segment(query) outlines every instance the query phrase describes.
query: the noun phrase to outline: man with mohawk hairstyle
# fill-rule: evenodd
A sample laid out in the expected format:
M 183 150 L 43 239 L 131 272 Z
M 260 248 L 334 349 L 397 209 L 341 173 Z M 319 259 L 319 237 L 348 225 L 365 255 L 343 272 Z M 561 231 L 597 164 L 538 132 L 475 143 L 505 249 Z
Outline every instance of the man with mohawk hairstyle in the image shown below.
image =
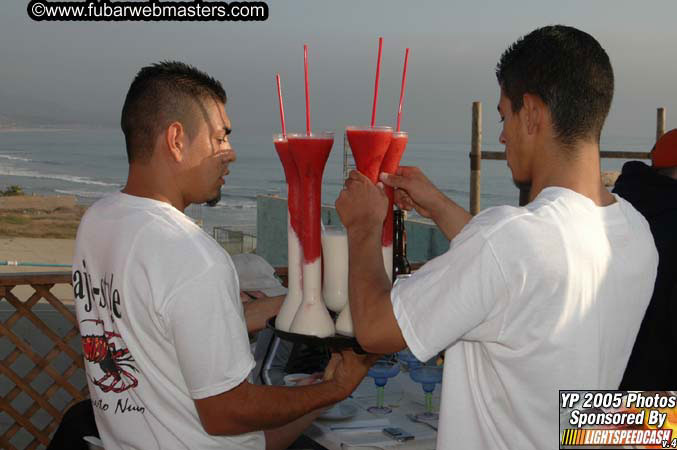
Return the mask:
M 293 387 L 259 386 L 247 381 L 255 362 L 250 350 L 245 318 L 235 269 L 228 253 L 182 213 L 190 203 L 216 203 L 235 154 L 228 138 L 233 126 L 226 112 L 226 94 L 220 83 L 203 72 L 180 62 L 166 62 L 143 68 L 132 82 L 123 108 L 121 123 L 125 137 L 130 171 L 125 188 L 96 202 L 88 209 L 78 229 L 73 269 L 73 281 L 77 314 L 85 352 L 85 363 L 98 431 L 106 449 L 286 449 L 323 409 L 347 397 L 362 380 L 376 356 L 359 356 L 348 350 L 334 357 L 318 384 Z

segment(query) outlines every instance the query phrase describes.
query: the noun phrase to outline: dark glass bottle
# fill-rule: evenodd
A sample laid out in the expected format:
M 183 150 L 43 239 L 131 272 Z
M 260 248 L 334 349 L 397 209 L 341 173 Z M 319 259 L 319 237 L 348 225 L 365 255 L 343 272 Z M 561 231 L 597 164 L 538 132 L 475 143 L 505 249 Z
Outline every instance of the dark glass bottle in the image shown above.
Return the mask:
M 404 211 L 396 207 L 395 207 L 393 224 L 394 228 L 393 233 L 393 283 L 399 276 L 411 274 L 411 268 L 406 256 L 406 233 L 404 225 Z

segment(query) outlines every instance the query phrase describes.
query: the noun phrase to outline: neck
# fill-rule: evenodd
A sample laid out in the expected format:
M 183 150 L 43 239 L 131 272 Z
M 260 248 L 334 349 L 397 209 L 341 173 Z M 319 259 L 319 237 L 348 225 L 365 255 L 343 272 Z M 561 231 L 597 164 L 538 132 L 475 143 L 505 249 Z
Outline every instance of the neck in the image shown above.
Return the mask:
M 168 174 L 158 174 L 150 164 L 132 163 L 129 167 L 128 177 L 127 182 L 122 192 L 129 195 L 148 198 L 168 203 L 183 212 L 187 205 L 176 186 L 171 180 L 174 179 Z
M 606 206 L 615 202 L 615 198 L 608 191 L 602 183 L 599 153 L 599 144 L 591 142 L 578 143 L 574 149 L 566 149 L 555 143 L 543 147 L 540 156 L 534 163 L 532 183 L 529 201 L 533 200 L 542 190 L 548 187 L 563 187 L 574 191 L 590 199 L 599 206 Z

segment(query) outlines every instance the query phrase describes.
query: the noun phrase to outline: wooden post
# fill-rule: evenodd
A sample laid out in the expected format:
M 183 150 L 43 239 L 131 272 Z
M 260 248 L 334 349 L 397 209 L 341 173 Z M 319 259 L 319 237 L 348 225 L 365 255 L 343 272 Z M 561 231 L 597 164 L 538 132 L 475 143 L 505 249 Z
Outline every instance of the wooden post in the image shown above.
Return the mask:
M 657 119 L 656 140 L 657 140 L 665 133 L 666 115 L 666 111 L 664 107 L 660 107 L 658 108 L 657 109 Z
M 469 207 L 471 215 L 476 215 L 480 210 L 480 183 L 481 161 L 482 127 L 482 107 L 481 102 L 477 101 L 472 104 L 472 132 L 471 141 L 470 164 L 470 194 Z

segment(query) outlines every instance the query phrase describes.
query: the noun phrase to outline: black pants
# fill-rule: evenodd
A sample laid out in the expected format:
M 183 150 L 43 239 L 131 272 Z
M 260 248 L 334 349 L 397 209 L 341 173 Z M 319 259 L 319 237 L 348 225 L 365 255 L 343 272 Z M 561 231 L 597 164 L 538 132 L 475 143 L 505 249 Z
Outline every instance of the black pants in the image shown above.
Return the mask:
M 91 436 L 100 437 L 96 426 L 92 404 L 90 398 L 74 404 L 65 414 L 50 443 L 46 450 L 88 450 L 88 445 L 83 439 L 84 436 Z

